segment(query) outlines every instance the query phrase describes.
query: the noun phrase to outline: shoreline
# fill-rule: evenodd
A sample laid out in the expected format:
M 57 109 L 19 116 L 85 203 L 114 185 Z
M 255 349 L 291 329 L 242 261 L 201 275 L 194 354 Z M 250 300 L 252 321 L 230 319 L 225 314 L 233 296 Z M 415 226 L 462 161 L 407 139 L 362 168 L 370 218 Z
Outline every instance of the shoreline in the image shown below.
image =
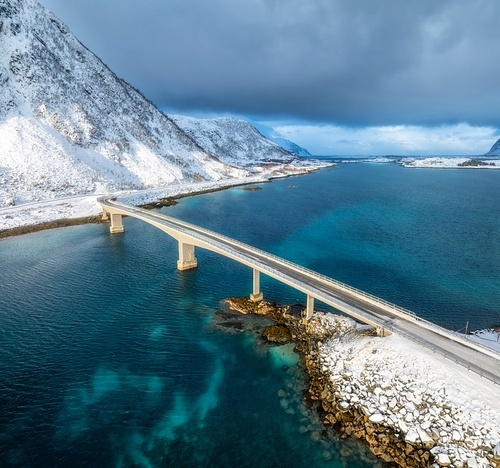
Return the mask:
M 95 216 L 89 216 L 77 218 L 64 218 L 56 220 L 43 222 L 31 225 L 27 225 L 0 230 L 0 239 L 22 235 L 53 229 L 88 224 L 100 224 L 109 222 L 101 219 L 101 216 L 97 215 Z
M 424 169 L 473 169 L 496 170 L 500 169 L 500 165 L 497 158 L 490 159 L 486 157 L 455 157 L 453 158 L 441 156 L 434 156 L 430 157 L 417 158 L 411 157 L 404 157 L 397 161 L 398 164 L 405 168 Z
M 254 303 L 246 298 L 234 298 L 224 301 L 229 310 L 250 315 L 266 316 L 277 324 L 267 327 L 262 336 L 273 344 L 294 343 L 302 364 L 309 377 L 305 398 L 313 404 L 325 426 L 334 428 L 342 439 L 353 437 L 365 442 L 373 454 L 383 461 L 403 467 L 451 466 L 460 467 L 500 467 L 500 426 L 497 420 L 497 387 L 487 382 L 478 386 L 479 378 L 415 344 L 409 343 L 401 336 L 376 337 L 370 327 L 360 326 L 350 318 L 316 311 L 309 323 L 302 320 L 299 306 L 278 307 L 269 302 Z
M 0 239 L 20 235 L 28 234 L 51 229 L 94 223 L 98 224 L 108 222 L 101 219 L 101 209 L 97 202 L 97 198 L 105 193 L 97 193 L 92 195 L 86 194 L 70 196 L 57 199 L 29 202 L 15 206 L 0 208 L 0 214 L 8 213 L 4 218 L 14 218 L 10 213 L 25 210 L 37 210 L 37 214 L 44 210 L 48 211 L 59 206 L 63 207 L 59 212 L 59 217 L 53 219 L 35 220 L 22 225 L 4 228 L 0 228 Z M 264 174 L 260 176 L 254 176 L 243 179 L 226 179 L 222 181 L 210 181 L 187 184 L 174 185 L 128 192 L 124 191 L 117 191 L 115 196 L 128 198 L 130 204 L 149 209 L 154 209 L 159 200 L 175 201 L 180 199 L 249 185 L 270 183 L 274 180 L 306 175 L 328 167 L 335 167 L 337 164 L 319 164 L 296 168 L 285 174 Z M 73 208 L 73 202 L 80 203 L 86 203 L 90 205 L 82 208 L 76 208 L 76 213 L 80 215 L 72 217 L 69 207 Z M 32 214 L 28 214 L 28 218 L 35 218 Z
M 47 230 L 86 224 L 109 224 L 109 220 L 103 219 L 101 215 L 93 215 L 74 218 L 62 218 L 54 220 L 31 224 L 0 230 L 0 239 L 10 237 L 38 232 Z M 258 183 L 268 183 L 272 181 L 266 180 L 260 182 L 243 182 L 239 184 L 208 189 L 192 192 L 188 192 L 168 197 L 164 197 L 156 198 L 157 201 L 136 205 L 141 208 L 150 209 L 155 209 L 163 207 L 175 205 L 179 199 L 221 191 L 231 188 L 241 186 L 250 185 Z M 133 196 L 135 194 L 125 195 L 119 195 L 119 197 Z M 19 205 L 19 209 L 23 209 L 23 205 Z M 96 195 L 96 199 L 99 197 Z

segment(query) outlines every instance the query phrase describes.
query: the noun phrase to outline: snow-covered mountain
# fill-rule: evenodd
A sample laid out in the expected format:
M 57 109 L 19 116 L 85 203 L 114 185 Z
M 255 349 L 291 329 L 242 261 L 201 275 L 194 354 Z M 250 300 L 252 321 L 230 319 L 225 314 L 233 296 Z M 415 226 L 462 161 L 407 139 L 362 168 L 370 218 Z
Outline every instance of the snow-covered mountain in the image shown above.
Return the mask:
M 172 120 L 198 144 L 211 154 L 215 154 L 224 164 L 242 166 L 249 168 L 259 165 L 271 163 L 282 163 L 296 158 L 277 144 L 264 137 L 256 128 L 246 121 L 232 118 L 199 119 L 190 117 L 171 115 Z
M 303 156 L 307 157 L 311 156 L 310 152 L 306 149 L 291 141 L 285 138 L 278 132 L 273 128 L 260 122 L 256 122 L 254 125 L 259 131 L 263 135 L 270 140 L 277 144 L 283 148 L 288 151 L 296 154 L 299 156 Z
M 310 157 L 311 155 L 308 150 L 289 140 L 282 137 L 272 137 L 271 140 L 286 150 L 296 154 L 299 156 Z
M 35 0 L 0 0 L 0 205 L 72 194 L 91 193 L 100 189 L 140 189 L 176 183 L 246 177 L 252 174 L 255 164 L 269 162 L 290 163 L 295 156 L 273 144 L 244 123 L 225 120 L 219 124 L 213 142 L 209 137 L 214 128 L 214 123 L 196 123 L 188 119 L 175 119 L 180 123 L 190 122 L 185 131 L 172 119 L 162 113 L 138 91 L 115 75 L 106 65 L 75 38 L 64 24 Z M 199 136 L 190 131 L 194 127 L 199 129 Z
M 500 138 L 491 148 L 485 155 L 490 156 L 500 156 Z

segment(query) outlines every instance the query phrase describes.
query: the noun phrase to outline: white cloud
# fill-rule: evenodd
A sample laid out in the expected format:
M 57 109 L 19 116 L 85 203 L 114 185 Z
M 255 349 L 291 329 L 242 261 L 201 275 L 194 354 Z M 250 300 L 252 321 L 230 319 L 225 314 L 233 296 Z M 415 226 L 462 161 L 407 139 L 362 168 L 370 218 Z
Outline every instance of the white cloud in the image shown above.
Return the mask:
M 463 155 L 476 155 L 486 153 L 500 136 L 499 130 L 492 127 L 483 127 L 471 126 L 467 124 L 447 125 L 435 127 L 411 126 L 406 125 L 353 128 L 342 126 L 329 125 L 295 124 L 291 125 L 284 122 L 264 122 L 286 138 L 308 149 L 312 154 L 321 155 Z

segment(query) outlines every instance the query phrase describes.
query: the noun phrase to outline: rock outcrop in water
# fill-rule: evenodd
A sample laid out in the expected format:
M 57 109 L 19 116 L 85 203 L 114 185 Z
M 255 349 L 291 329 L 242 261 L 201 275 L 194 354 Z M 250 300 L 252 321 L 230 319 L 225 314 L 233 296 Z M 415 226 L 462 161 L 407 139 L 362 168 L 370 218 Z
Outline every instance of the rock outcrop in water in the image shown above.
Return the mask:
M 343 438 L 354 437 L 366 441 L 372 452 L 383 460 L 404 467 L 500 467 L 500 433 L 497 412 L 484 409 L 476 413 L 458 405 L 447 395 L 447 381 L 443 379 L 440 391 L 434 391 L 408 368 L 402 368 L 397 371 L 383 362 L 390 357 L 390 349 L 386 356 L 379 357 L 384 351 L 372 343 L 389 338 L 376 338 L 368 327 L 361 327 L 349 318 L 316 312 L 310 322 L 304 322 L 298 308 L 277 307 L 268 302 L 256 304 L 246 299 L 237 298 L 226 301 L 229 308 L 245 314 L 250 313 L 266 314 L 281 326 L 287 328 L 291 336 L 296 342 L 296 349 L 302 353 L 304 365 L 310 378 L 308 396 L 312 402 L 316 403 L 325 425 L 333 426 Z

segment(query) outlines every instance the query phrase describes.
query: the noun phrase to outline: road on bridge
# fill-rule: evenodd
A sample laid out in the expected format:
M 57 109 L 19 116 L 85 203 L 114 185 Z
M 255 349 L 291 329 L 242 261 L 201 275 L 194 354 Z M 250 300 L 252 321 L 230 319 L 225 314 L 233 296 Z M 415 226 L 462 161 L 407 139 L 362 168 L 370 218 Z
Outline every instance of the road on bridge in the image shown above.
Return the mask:
M 214 247 L 216 251 L 258 270 L 348 314 L 402 335 L 417 342 L 433 351 L 500 385 L 500 355 L 494 351 L 480 346 L 450 331 L 424 320 L 420 319 L 412 313 L 380 299 L 256 248 L 206 229 L 163 215 L 117 202 L 109 197 L 103 197 L 98 200 L 104 207 L 111 207 L 115 212 L 141 219 L 146 222 L 158 224 L 183 233 L 202 243 L 205 248 Z

